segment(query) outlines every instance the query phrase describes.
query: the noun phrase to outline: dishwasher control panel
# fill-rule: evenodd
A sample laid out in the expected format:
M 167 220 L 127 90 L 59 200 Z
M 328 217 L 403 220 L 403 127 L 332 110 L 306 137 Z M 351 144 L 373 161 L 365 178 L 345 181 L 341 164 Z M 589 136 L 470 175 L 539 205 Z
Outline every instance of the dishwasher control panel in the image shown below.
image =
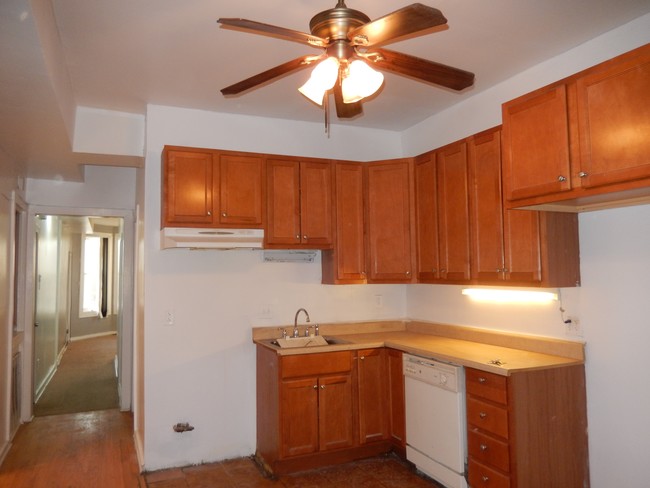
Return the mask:
M 462 374 L 462 367 L 408 354 L 403 354 L 403 373 L 405 377 L 413 378 L 450 391 L 458 391 L 463 379 Z

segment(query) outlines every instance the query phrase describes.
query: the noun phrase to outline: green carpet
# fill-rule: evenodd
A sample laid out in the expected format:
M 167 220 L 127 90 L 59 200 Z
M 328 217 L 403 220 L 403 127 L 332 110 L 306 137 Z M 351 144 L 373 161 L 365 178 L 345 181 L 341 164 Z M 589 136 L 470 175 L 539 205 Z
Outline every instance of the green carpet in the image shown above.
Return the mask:
M 115 375 L 115 360 L 117 341 L 117 335 L 110 335 L 75 341 L 70 343 L 53 378 L 34 407 L 34 416 L 55 415 L 118 408 L 117 379 Z

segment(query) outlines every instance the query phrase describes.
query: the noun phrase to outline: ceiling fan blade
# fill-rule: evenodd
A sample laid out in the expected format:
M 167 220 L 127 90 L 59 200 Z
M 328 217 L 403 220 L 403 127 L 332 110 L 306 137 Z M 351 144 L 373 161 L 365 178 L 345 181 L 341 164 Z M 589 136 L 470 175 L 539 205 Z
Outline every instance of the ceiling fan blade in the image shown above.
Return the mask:
M 337 115 L 338 118 L 352 118 L 363 113 L 362 102 L 344 103 L 343 100 L 342 90 L 340 81 L 337 81 L 334 86 L 333 90 L 334 96 Z
M 374 62 L 374 65 L 379 69 L 410 77 L 427 82 L 439 85 L 459 91 L 465 89 L 473 84 L 475 75 L 473 73 L 413 56 L 393 51 L 382 49 L 377 49 L 368 55 L 368 59 Z
M 235 95 L 262 84 L 297 70 L 305 68 L 321 57 L 319 56 L 306 55 L 295 59 L 280 65 L 246 79 L 220 90 L 223 95 Z
M 245 19 L 235 18 L 221 18 L 216 21 L 225 26 L 243 29 L 258 34 L 269 35 L 283 39 L 319 47 L 326 47 L 328 43 L 325 39 L 306 33 Z
M 441 25 L 446 24 L 447 20 L 439 10 L 419 3 L 415 3 L 363 25 L 349 32 L 348 37 L 353 45 L 370 46 L 387 42 L 411 34 L 427 29 Z

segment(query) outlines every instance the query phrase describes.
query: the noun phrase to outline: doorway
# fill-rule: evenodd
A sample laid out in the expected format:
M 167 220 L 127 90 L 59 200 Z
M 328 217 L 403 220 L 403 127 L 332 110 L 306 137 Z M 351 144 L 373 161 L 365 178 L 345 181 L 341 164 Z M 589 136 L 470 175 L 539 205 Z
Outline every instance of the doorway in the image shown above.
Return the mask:
M 88 209 L 70 209 L 64 212 L 59 209 L 34 208 L 30 210 L 27 247 L 33 249 L 27 268 L 33 270 L 33 276 L 28 279 L 27 296 L 33 297 L 31 308 L 34 326 L 26 328 L 26 343 L 31 342 L 33 354 L 29 363 L 23 363 L 29 372 L 22 382 L 29 381 L 30 401 L 27 416 L 87 411 L 118 407 L 122 410 L 131 410 L 133 305 L 133 215 L 129 212 Z M 84 249 L 84 242 L 98 241 L 96 259 Z M 55 409 L 40 409 L 47 402 Z M 68 406 L 59 404 L 68 401 Z

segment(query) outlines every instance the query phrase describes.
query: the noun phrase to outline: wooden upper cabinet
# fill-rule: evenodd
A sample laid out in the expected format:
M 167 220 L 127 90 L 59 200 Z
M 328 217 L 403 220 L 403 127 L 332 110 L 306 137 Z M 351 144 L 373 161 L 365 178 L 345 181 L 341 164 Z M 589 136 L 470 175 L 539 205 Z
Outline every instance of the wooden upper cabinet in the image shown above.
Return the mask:
M 412 245 L 411 228 L 412 189 L 411 160 L 395 160 L 369 163 L 365 167 L 367 174 L 366 203 L 366 214 L 368 257 L 368 281 L 380 283 L 407 283 L 412 281 Z
M 464 140 L 450 145 L 436 151 L 438 207 L 438 226 L 440 271 L 439 276 L 441 280 L 456 282 L 466 282 L 470 280 L 470 243 L 468 178 L 467 155 L 467 145 Z
M 267 209 L 268 217 L 266 242 L 269 247 L 285 247 L 326 248 L 332 245 L 332 182 L 331 163 L 327 161 L 302 161 L 290 159 L 270 159 L 267 163 L 268 195 Z
M 497 282 L 504 279 L 504 223 L 502 205 L 500 132 L 498 129 L 484 132 L 473 136 L 468 141 L 469 168 L 470 182 L 470 200 L 472 228 L 472 278 L 480 282 Z
M 639 51 L 603 65 L 601 69 L 577 78 L 576 86 L 580 148 L 579 175 L 583 187 L 593 187 L 650 177 L 650 44 Z
M 503 166 L 506 200 L 515 200 L 571 190 L 571 162 L 567 86 L 561 83 L 535 91 L 504 104 L 502 112 L 503 120 L 503 137 L 504 141 Z
M 168 227 L 191 224 L 211 225 L 213 221 L 214 212 L 213 181 L 214 174 L 213 161 L 213 153 L 209 151 L 176 149 L 166 147 L 163 152 L 163 170 L 162 227 Z
M 242 227 L 261 228 L 263 224 L 264 164 L 261 156 L 203 149 L 167 146 L 163 152 L 163 170 L 162 227 L 180 226 L 211 227 Z
M 300 207 L 302 244 L 311 245 L 330 247 L 332 243 L 332 170 L 330 161 L 301 161 L 300 166 L 300 187 L 301 203 Z
M 415 160 L 417 243 L 417 257 L 418 281 L 423 282 L 466 282 L 470 280 L 470 245 L 467 146 L 466 141 L 461 141 L 420 156 Z
M 481 284 L 509 282 L 520 284 L 538 284 L 542 280 L 539 223 L 539 216 L 536 211 L 520 210 L 504 210 L 502 202 L 501 171 L 500 130 L 496 128 L 472 136 L 469 140 L 470 196 L 472 223 L 472 279 Z
M 267 231 L 265 237 L 267 244 L 300 244 L 301 240 L 300 231 L 300 162 L 287 160 L 268 160 L 267 165 L 267 190 L 268 194 L 267 209 Z
M 522 207 L 546 209 L 570 207 L 577 208 L 604 208 L 629 198 L 649 197 L 650 193 L 650 69 L 650 43 L 641 47 L 545 87 L 503 104 L 503 170 L 506 204 L 509 208 Z
M 416 250 L 417 274 L 418 281 L 424 282 L 437 280 L 439 271 L 438 242 L 438 214 L 435 152 L 429 152 L 415 159 L 415 188 L 416 222 L 416 234 L 417 246 Z
M 334 182 L 333 201 L 335 228 L 333 249 L 322 251 L 322 271 L 323 283 L 330 284 L 349 284 L 366 282 L 366 265 L 364 231 L 363 182 L 363 163 L 343 162 L 336 161 L 334 165 Z
M 219 158 L 220 192 L 220 209 L 219 220 L 221 224 L 241 225 L 259 227 L 263 226 L 263 199 L 264 195 L 263 188 L 264 160 L 261 156 L 224 154 L 220 153 Z

